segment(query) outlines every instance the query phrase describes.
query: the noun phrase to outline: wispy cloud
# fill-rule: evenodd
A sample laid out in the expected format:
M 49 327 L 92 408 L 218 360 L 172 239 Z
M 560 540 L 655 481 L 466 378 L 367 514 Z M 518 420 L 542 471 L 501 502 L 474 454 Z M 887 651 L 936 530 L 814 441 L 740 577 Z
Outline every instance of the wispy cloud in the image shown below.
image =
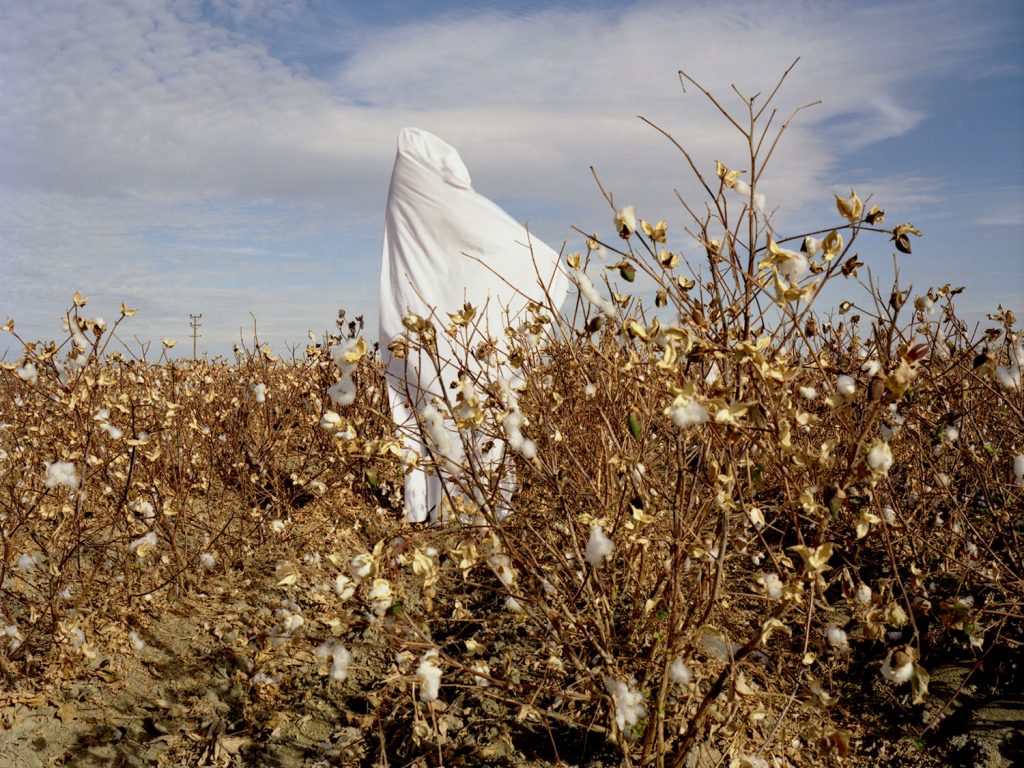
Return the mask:
M 379 26 L 351 5 L 216 0 L 211 4 L 54 2 L 8 3 L 0 23 L 0 136 L 0 239 L 11 274 L 0 294 L 1 309 L 40 326 L 62 308 L 53 299 L 74 287 L 124 296 L 152 308 L 140 331 L 166 336 L 165 323 L 214 304 L 207 341 L 223 348 L 257 307 L 277 338 L 331 325 L 337 307 L 350 300 L 352 310 L 373 312 L 378 241 L 395 133 L 409 123 L 435 131 L 460 148 L 480 190 L 506 204 L 544 237 L 558 244 L 572 225 L 603 226 L 608 215 L 587 170 L 593 164 L 616 197 L 668 218 L 678 210 L 672 189 L 687 190 L 685 166 L 668 144 L 634 117 L 642 113 L 672 131 L 702 163 L 741 163 L 745 146 L 694 88 L 683 92 L 675 72 L 684 67 L 740 111 L 731 83 L 748 95 L 769 86 L 795 56 L 803 57 L 781 97 L 782 111 L 822 98 L 790 128 L 763 183 L 766 193 L 796 208 L 827 196 L 844 159 L 874 143 L 907 133 L 925 117 L 928 103 L 916 95 L 920 85 L 993 67 L 981 56 L 995 26 L 992 14 L 965 14 L 955 2 L 913 2 L 855 7 L 836 2 L 643 3 L 590 10 L 555 6 L 517 13 L 458 8 Z M 923 178 L 875 179 L 875 190 L 910 207 L 930 202 Z M 929 45 L 928 57 L 903 39 L 910 28 Z

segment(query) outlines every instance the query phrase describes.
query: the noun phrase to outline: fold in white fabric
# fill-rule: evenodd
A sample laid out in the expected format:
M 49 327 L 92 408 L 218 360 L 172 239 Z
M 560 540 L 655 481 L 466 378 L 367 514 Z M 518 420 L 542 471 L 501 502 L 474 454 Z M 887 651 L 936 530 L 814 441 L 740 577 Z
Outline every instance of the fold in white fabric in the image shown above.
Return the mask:
M 407 127 L 400 132 L 387 203 L 380 287 L 380 343 L 388 377 L 389 399 L 395 424 L 405 438 L 407 447 L 425 457 L 425 447 L 416 435 L 416 417 L 459 378 L 459 366 L 476 362 L 464 359 L 436 368 L 433 363 L 412 353 L 407 359 L 393 357 L 386 347 L 395 337 L 406 333 L 402 320 L 411 312 L 427 319 L 436 312 L 438 356 L 453 362 L 457 357 L 443 328 L 449 313 L 459 310 L 467 301 L 478 309 L 479 329 L 502 343 L 506 326 L 515 325 L 530 300 L 546 305 L 545 291 L 557 308 L 566 296 L 569 281 L 558 265 L 558 253 L 538 240 L 496 204 L 473 190 L 470 175 L 456 150 L 427 131 Z M 443 495 L 442 481 L 435 475 L 416 468 L 405 477 L 405 516 L 411 522 L 437 519 Z

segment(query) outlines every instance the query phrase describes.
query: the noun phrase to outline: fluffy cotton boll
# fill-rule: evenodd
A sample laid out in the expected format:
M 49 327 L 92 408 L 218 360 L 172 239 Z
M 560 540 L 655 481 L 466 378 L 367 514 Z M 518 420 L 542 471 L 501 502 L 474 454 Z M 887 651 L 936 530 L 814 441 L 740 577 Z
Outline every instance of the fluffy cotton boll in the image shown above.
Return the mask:
M 829 626 L 826 630 L 826 636 L 829 644 L 840 652 L 844 652 L 849 650 L 849 645 L 847 633 L 842 629 L 835 626 Z
M 139 651 L 145 649 L 145 644 L 140 637 L 136 631 L 129 631 L 129 639 L 134 650 Z
M 708 371 L 704 378 L 704 382 L 707 387 L 712 387 L 721 379 L 721 371 L 718 365 L 717 361 L 712 361 Z
M 71 462 L 58 461 L 46 464 L 46 477 L 44 485 L 47 489 L 51 489 L 61 486 L 66 487 L 72 490 L 77 490 L 79 486 L 79 479 L 75 469 L 75 465 Z
M 328 389 L 328 394 L 333 404 L 340 407 L 344 407 L 350 405 L 355 401 L 356 395 L 356 388 L 354 382 L 347 377 L 343 377 Z
M 32 385 L 36 385 L 38 378 L 38 374 L 37 369 L 34 363 L 29 362 L 15 370 L 15 374 L 22 380 Z
M 776 601 L 782 598 L 784 590 L 784 585 L 779 576 L 774 573 L 769 573 L 758 577 L 758 581 L 764 588 L 766 596 L 772 601 Z
M 370 575 L 373 564 L 373 560 L 372 555 L 365 553 L 354 556 L 351 560 L 349 566 L 351 572 L 358 582 Z
M 611 554 L 614 548 L 611 540 L 605 533 L 600 524 L 595 524 L 592 528 L 585 552 L 585 558 L 590 565 L 595 568 L 600 567 Z
M 856 588 L 855 597 L 858 602 L 863 605 L 869 605 L 872 600 L 872 591 L 870 587 L 864 583 L 860 583 Z
M 519 449 L 519 452 L 525 460 L 531 461 L 537 456 L 537 447 L 535 442 L 530 439 L 524 439 Z
M 912 656 L 904 651 L 900 650 L 895 652 L 891 651 L 887 654 L 886 658 L 881 668 L 881 673 L 884 678 L 892 682 L 901 683 L 909 681 L 913 673 L 913 660 Z
M 1015 455 L 1013 466 L 1013 471 L 1016 484 L 1020 485 L 1024 484 L 1024 453 Z
M 872 359 L 865 362 L 861 365 L 861 371 L 863 371 L 867 377 L 874 377 L 881 369 L 881 363 L 876 359 Z
M 19 628 L 16 624 L 6 625 L 0 622 L 0 641 L 6 640 L 8 644 L 8 651 L 14 651 L 19 647 L 23 641 Z
M 687 666 L 682 657 L 677 657 L 670 666 L 669 671 L 669 677 L 672 682 L 682 686 L 688 685 L 693 679 L 693 674 L 690 668 Z
M 208 571 L 212 571 L 216 565 L 216 557 L 212 553 L 206 552 L 200 553 L 199 559 L 201 566 Z
M 949 442 L 955 442 L 959 437 L 959 429 L 954 426 L 949 426 L 943 431 L 942 436 L 944 441 Z
M 808 256 L 813 257 L 821 253 L 823 249 L 823 245 L 821 240 L 815 237 L 807 236 L 804 240 L 802 249 Z
M 428 703 L 438 699 L 442 674 L 437 662 L 438 651 L 430 650 L 422 656 L 416 671 L 416 677 L 420 686 L 419 697 L 421 701 Z
M 393 594 L 388 579 L 378 578 L 373 580 L 373 583 L 367 595 L 367 599 L 375 615 L 381 617 L 386 613 L 393 603 Z
M 612 318 L 615 314 L 615 309 L 612 303 L 600 295 L 589 278 L 583 271 L 575 271 L 576 280 L 580 293 L 593 305 L 603 312 L 607 316 Z
M 495 555 L 488 559 L 488 562 L 502 583 L 507 588 L 511 588 L 515 580 L 515 572 L 511 565 L 510 558 L 506 555 Z
M 271 530 L 275 533 L 279 533 L 283 532 L 286 526 L 286 522 L 280 519 L 276 519 L 271 521 L 270 526 Z
M 338 574 L 335 579 L 333 585 L 333 589 L 339 600 L 343 602 L 352 597 L 355 592 L 356 582 L 351 579 L 347 576 L 343 574 Z
M 592 383 L 588 383 L 584 388 L 584 393 L 585 397 L 590 398 L 595 397 L 597 392 L 597 388 L 596 384 Z
M 812 386 L 801 386 L 797 389 L 802 397 L 807 400 L 814 400 L 817 395 L 816 389 Z
M 741 197 L 744 198 L 749 199 L 750 195 L 750 187 L 743 179 L 736 179 L 733 183 L 732 189 Z
M 809 262 L 806 255 L 797 252 L 782 250 L 785 257 L 778 265 L 779 272 L 784 277 L 786 281 L 792 284 L 797 282 L 809 273 Z
M 753 199 L 753 203 L 756 210 L 763 215 L 766 209 L 766 196 L 762 193 L 759 192 L 754 195 Z
M 435 448 L 440 455 L 454 465 L 458 464 L 458 452 L 451 435 L 445 427 L 443 419 L 439 411 L 433 406 L 428 406 L 422 410 L 420 414 L 424 430 Z
M 340 429 L 342 421 L 341 416 L 332 410 L 328 410 L 322 416 L 319 423 L 321 428 L 330 431 L 335 431 Z
M 129 551 L 137 554 L 141 557 L 151 549 L 156 547 L 158 541 L 156 531 L 149 531 L 149 532 L 131 542 L 128 547 Z
M 101 426 L 106 432 L 110 438 L 114 440 L 118 440 L 122 438 L 124 433 L 121 429 L 109 424 L 105 424 Z
M 266 400 L 266 385 L 262 383 L 259 383 L 252 386 L 251 389 L 254 400 L 258 403 L 264 403 Z
M 318 647 L 315 652 L 318 659 L 325 660 L 330 659 L 329 675 L 332 681 L 343 682 L 347 677 L 349 666 L 351 662 L 351 654 L 338 640 L 329 640 Z
M 23 553 L 17 558 L 16 567 L 18 570 L 25 571 L 32 569 L 43 562 L 44 556 L 39 552 L 31 554 Z
M 505 601 L 504 605 L 507 610 L 512 613 L 523 613 L 523 608 L 520 602 L 510 595 Z
M 607 689 L 613 700 L 615 721 L 619 731 L 628 737 L 635 735 L 633 730 L 646 716 L 646 707 L 642 693 L 631 688 L 629 684 L 607 675 L 604 681 Z
M 634 206 L 628 205 L 617 211 L 614 218 L 614 223 L 617 231 L 621 237 L 627 238 L 635 232 L 637 224 L 636 211 Z
M 710 417 L 705 407 L 695 400 L 687 400 L 680 394 L 666 412 L 678 427 L 686 428 L 707 423 Z
M 893 463 L 893 456 L 890 448 L 887 442 L 883 441 L 876 441 L 869 450 L 866 457 L 866 462 L 873 472 L 884 475 L 887 474 Z
M 889 525 L 894 525 L 896 522 L 896 515 L 894 509 L 891 507 L 887 506 L 882 508 L 881 513 L 882 520 Z
M 1015 391 L 1021 388 L 1022 376 L 1022 371 L 1020 367 L 1016 366 L 999 366 L 995 372 L 995 378 L 1004 388 L 1011 391 Z
M 848 375 L 840 375 L 836 381 L 836 389 L 839 394 L 845 397 L 851 397 L 856 393 L 857 387 L 855 379 Z

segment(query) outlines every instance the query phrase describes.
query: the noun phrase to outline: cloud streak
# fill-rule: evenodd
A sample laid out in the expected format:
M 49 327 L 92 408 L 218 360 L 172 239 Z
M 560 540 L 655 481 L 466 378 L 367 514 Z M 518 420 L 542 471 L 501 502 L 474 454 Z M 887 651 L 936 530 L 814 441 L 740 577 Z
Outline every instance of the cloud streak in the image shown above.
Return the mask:
M 209 323 L 209 342 L 223 348 L 251 307 L 263 307 L 278 338 L 330 325 L 338 305 L 351 297 L 354 311 L 372 312 L 383 207 L 397 129 L 410 123 L 438 133 L 460 148 L 480 191 L 501 201 L 556 246 L 572 224 L 603 227 L 608 214 L 586 169 L 593 163 L 617 198 L 652 212 L 650 218 L 678 217 L 673 188 L 688 192 L 686 168 L 664 141 L 634 117 L 642 113 L 676 134 L 702 163 L 742 163 L 743 144 L 694 88 L 684 94 L 674 72 L 683 66 L 741 111 L 730 84 L 749 94 L 768 86 L 797 54 L 804 57 L 781 96 L 784 109 L 821 98 L 789 131 L 763 184 L 766 193 L 796 209 L 827 196 L 844 159 L 880 141 L 904 134 L 925 118 L 926 102 L 915 95 L 920 86 L 959 72 L 965 76 L 995 66 L 980 55 L 994 31 L 992 14 L 963 17 L 956 4 L 914 2 L 852 8 L 846 4 L 809 2 L 643 3 L 612 9 L 578 10 L 556 6 L 524 13 L 453 11 L 378 27 L 350 10 L 299 3 L 217 2 L 210 6 L 130 0 L 116 3 L 13 3 L 5 9 L 1 33 L 0 144 L 0 243 L 14 268 L 0 295 L 3 310 L 36 323 L 54 314 L 53 295 L 96 286 L 152 307 L 153 324 L 139 323 L 144 332 L 167 336 L 157 325 L 215 303 L 231 321 Z M 931 179 L 901 177 L 886 182 L 905 205 L 933 202 Z M 910 26 L 930 44 L 928 58 L 901 39 Z M 299 40 L 310 43 L 304 60 Z

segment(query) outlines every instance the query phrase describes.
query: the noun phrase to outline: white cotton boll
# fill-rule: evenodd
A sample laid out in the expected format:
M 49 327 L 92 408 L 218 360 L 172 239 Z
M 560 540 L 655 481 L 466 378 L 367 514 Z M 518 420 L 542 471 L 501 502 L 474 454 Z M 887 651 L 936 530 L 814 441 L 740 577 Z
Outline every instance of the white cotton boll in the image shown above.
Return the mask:
M 145 644 L 140 637 L 137 632 L 133 630 L 129 632 L 129 639 L 133 647 L 136 651 L 140 651 L 146 648 Z
M 666 412 L 678 427 L 686 428 L 707 423 L 710 417 L 705 407 L 695 400 L 688 400 L 680 394 Z
M 122 438 L 124 433 L 121 429 L 109 424 L 105 424 L 101 426 L 107 433 L 110 438 L 114 440 L 118 440 Z
M 489 678 L 491 671 L 489 666 L 486 661 L 478 660 L 472 664 L 470 668 L 475 678 L 475 685 L 479 687 L 489 687 L 491 684 Z
M 455 467 L 460 463 L 458 452 L 451 435 L 445 427 L 443 419 L 440 413 L 434 406 L 428 405 L 422 410 L 420 414 L 424 429 L 431 442 L 439 454 Z
M 881 369 L 881 364 L 879 360 L 876 359 L 872 359 L 865 362 L 861 365 L 861 371 L 863 371 L 867 377 L 874 377 Z
M 808 256 L 812 257 L 817 255 L 822 252 L 823 248 L 822 240 L 811 236 L 807 236 L 804 240 L 803 245 L 803 250 Z
M 586 544 L 585 558 L 590 565 L 595 568 L 600 567 L 611 554 L 614 548 L 611 540 L 605 533 L 599 523 L 592 526 L 587 546 Z
M 29 362 L 15 370 L 15 374 L 22 380 L 32 385 L 36 385 L 38 378 L 38 372 L 34 363 Z
M 201 566 L 208 571 L 212 571 L 216 565 L 216 557 L 212 553 L 206 552 L 200 553 L 199 559 Z
M 836 386 L 837 392 L 845 397 L 851 397 L 856 393 L 857 387 L 855 379 L 848 375 L 840 375 L 836 381 Z
M 712 361 L 708 371 L 704 378 L 704 382 L 707 387 L 712 387 L 721 379 L 721 371 L 718 365 L 717 361 Z
M 508 596 L 504 603 L 505 609 L 512 613 L 523 613 L 523 608 L 520 602 L 512 596 Z
M 593 383 L 588 383 L 584 389 L 584 393 L 585 397 L 589 398 L 593 398 L 596 394 L 597 390 L 597 386 Z
M 995 372 L 995 378 L 1004 388 L 1011 391 L 1015 391 L 1021 388 L 1022 374 L 1021 368 L 1017 366 L 999 366 Z
M 797 389 L 802 397 L 808 400 L 814 400 L 817 395 L 816 389 L 812 386 L 801 386 Z
M 322 416 L 319 423 L 320 427 L 329 431 L 334 431 L 340 429 L 342 419 L 340 415 L 332 410 L 328 410 Z
M 530 439 L 524 439 L 519 449 L 519 452 L 525 460 L 531 461 L 537 456 L 537 447 L 535 442 Z
M 32 554 L 24 553 L 20 554 L 16 563 L 16 568 L 22 571 L 26 571 L 34 568 L 44 561 L 44 556 L 40 551 Z
M 912 677 L 914 664 L 912 657 L 907 653 L 900 651 L 896 652 L 894 657 L 894 652 L 890 651 L 887 655 L 885 660 L 881 668 L 881 673 L 884 678 L 892 682 L 901 683 L 908 681 Z
M 896 513 L 892 507 L 887 506 L 882 508 L 881 512 L 881 516 L 884 522 L 889 525 L 894 525 L 896 522 Z
M 763 215 L 766 209 L 766 196 L 762 193 L 759 192 L 754 195 L 753 199 L 753 203 L 756 210 Z
M 784 591 L 784 585 L 779 576 L 774 573 L 769 573 L 757 578 L 764 588 L 766 596 L 772 601 L 776 601 L 782 598 Z
M 585 273 L 579 270 L 574 271 L 576 281 L 581 294 L 592 304 L 609 317 L 615 316 L 615 307 L 611 302 L 601 296 Z
M 1013 471 L 1016 483 L 1016 484 L 1020 485 L 1024 484 L 1024 452 L 1015 456 L 1013 464 Z
M 669 671 L 669 677 L 671 681 L 682 686 L 688 685 L 693 679 L 693 674 L 690 668 L 686 664 L 682 657 L 677 657 L 670 666 Z
M 261 687 L 272 685 L 277 683 L 277 678 L 261 671 L 254 674 L 251 679 L 252 684 Z
M 792 284 L 797 282 L 809 273 L 810 266 L 806 254 L 780 249 L 785 258 L 778 263 L 778 269 L 780 274 L 784 277 L 786 281 Z
M 8 651 L 14 652 L 20 646 L 24 639 L 20 633 L 19 627 L 15 624 L 6 625 L 0 622 L 0 641 L 7 640 L 8 646 Z
M 318 659 L 325 660 L 329 658 L 331 662 L 328 674 L 332 681 L 343 682 L 347 677 L 349 666 L 351 662 L 351 653 L 337 640 L 327 640 L 316 649 L 315 654 Z
M 866 458 L 866 462 L 873 472 L 886 475 L 893 464 L 893 456 L 890 448 L 887 442 L 881 441 L 876 441 L 869 450 Z
M 510 558 L 506 555 L 495 555 L 488 559 L 488 562 L 502 583 L 507 588 L 511 588 L 515 580 L 515 572 L 511 565 Z
M 286 521 L 279 519 L 275 519 L 270 522 L 270 526 L 271 530 L 275 533 L 279 533 L 283 532 L 286 526 Z
M 604 681 L 607 689 L 613 700 L 615 721 L 619 731 L 629 738 L 636 735 L 633 729 L 646 717 L 646 707 L 642 693 L 630 687 L 628 683 L 610 676 L 606 676 Z
M 855 597 L 858 602 L 863 605 L 869 605 L 872 600 L 872 591 L 870 587 L 864 583 L 860 583 L 856 588 Z
M 251 389 L 255 403 L 264 403 L 266 400 L 266 385 L 262 383 L 259 383 L 252 386 Z
M 381 617 L 386 613 L 393 603 L 393 595 L 389 581 L 383 578 L 376 578 L 367 594 L 367 599 L 375 615 Z
M 347 576 L 343 574 L 338 574 L 334 580 L 333 587 L 335 593 L 339 599 L 343 602 L 352 597 L 355 592 L 356 582 L 351 579 Z
M 422 656 L 416 671 L 416 676 L 420 686 L 419 696 L 420 700 L 427 703 L 438 700 L 442 672 L 437 663 L 438 654 L 436 650 L 430 650 Z
M 149 532 L 131 542 L 128 547 L 130 552 L 138 552 L 141 557 L 147 550 L 155 547 L 158 541 L 156 531 L 149 531 Z
M 355 556 L 351 559 L 349 566 L 351 572 L 357 581 L 361 580 L 370 575 L 373 564 L 373 556 L 367 553 L 363 553 Z
M 75 469 L 75 465 L 71 462 L 58 461 L 46 464 L 46 479 L 44 484 L 47 489 L 51 489 L 61 486 L 66 487 L 72 490 L 77 490 L 79 486 L 79 479 Z
M 356 395 L 356 388 L 354 382 L 348 378 L 341 378 L 333 385 L 328 390 L 328 394 L 333 404 L 340 407 L 351 405 L 355 401 Z
M 736 179 L 733 183 L 732 189 L 742 198 L 749 199 L 750 195 L 750 186 L 742 179 Z
M 942 435 L 944 440 L 947 442 L 955 442 L 959 437 L 959 429 L 954 426 L 949 426 L 944 430 Z
M 831 646 L 842 652 L 849 650 L 849 643 L 847 633 L 841 628 L 834 626 L 829 626 L 826 630 L 827 640 Z

